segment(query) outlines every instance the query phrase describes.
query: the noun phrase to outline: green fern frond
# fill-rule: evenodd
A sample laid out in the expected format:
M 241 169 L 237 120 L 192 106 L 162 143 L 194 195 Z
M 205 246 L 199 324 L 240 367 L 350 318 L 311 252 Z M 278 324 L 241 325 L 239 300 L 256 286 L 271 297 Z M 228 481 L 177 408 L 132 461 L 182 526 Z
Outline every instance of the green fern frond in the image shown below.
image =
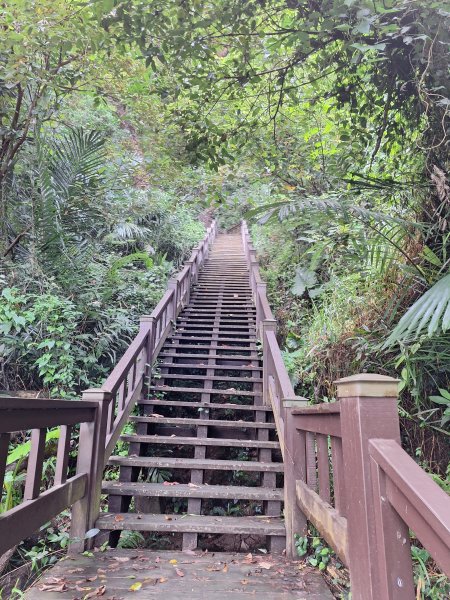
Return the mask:
M 407 342 L 416 340 L 422 331 L 426 328 L 428 337 L 432 336 L 440 329 L 445 333 L 450 327 L 450 272 L 441 279 L 421 296 L 408 310 L 403 316 L 388 338 L 383 346 L 385 348 L 400 342 Z

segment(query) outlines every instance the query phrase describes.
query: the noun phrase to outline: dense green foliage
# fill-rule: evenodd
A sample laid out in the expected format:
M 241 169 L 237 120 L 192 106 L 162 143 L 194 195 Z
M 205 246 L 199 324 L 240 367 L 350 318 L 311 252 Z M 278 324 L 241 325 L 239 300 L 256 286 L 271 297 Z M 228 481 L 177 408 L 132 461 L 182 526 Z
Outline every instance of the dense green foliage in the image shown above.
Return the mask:
M 3 29 L 0 44 L 0 295 L 0 386 L 6 389 L 37 389 L 53 395 L 73 396 L 105 377 L 135 331 L 139 315 L 152 310 L 168 279 L 204 231 L 197 215 L 214 211 L 225 229 L 245 217 L 250 222 L 279 324 L 285 360 L 297 391 L 315 402 L 333 401 L 335 379 L 364 369 L 398 376 L 401 381 L 400 409 L 404 447 L 449 491 L 448 447 L 450 415 L 450 255 L 449 108 L 450 3 L 443 0 L 250 0 L 246 1 L 116 0 L 27 2 L 15 0 L 0 8 Z M 439 598 L 446 592 L 427 577 L 423 549 L 414 549 L 422 583 L 417 597 Z

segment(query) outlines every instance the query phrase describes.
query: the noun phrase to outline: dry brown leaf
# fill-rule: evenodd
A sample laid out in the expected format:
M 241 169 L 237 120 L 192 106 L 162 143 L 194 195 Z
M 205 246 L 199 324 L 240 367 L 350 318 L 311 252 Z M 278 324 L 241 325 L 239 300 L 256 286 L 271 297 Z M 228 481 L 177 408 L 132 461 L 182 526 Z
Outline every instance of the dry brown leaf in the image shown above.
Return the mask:
M 261 568 L 264 569 L 271 569 L 273 566 L 273 564 L 268 562 L 261 562 L 257 565 Z
M 114 516 L 114 521 L 119 522 L 124 521 L 124 517 L 125 516 L 118 514 Z
M 164 583 L 168 581 L 168 579 L 164 577 L 160 577 L 162 578 L 159 578 L 159 583 Z
M 239 582 L 243 585 L 248 585 L 249 581 L 245 579 L 244 579 Z
M 176 574 L 180 577 L 184 577 L 184 572 L 181 570 L 177 568 L 176 569 Z
M 68 570 L 68 574 L 69 573 L 71 574 L 84 572 L 84 569 L 82 568 L 75 568 Z
M 229 565 L 225 564 L 222 570 L 222 572 L 227 573 L 228 571 L 228 566 Z
M 92 598 L 99 597 L 104 595 L 106 591 L 106 586 L 102 585 L 91 592 L 84 597 L 84 600 L 88 600 Z

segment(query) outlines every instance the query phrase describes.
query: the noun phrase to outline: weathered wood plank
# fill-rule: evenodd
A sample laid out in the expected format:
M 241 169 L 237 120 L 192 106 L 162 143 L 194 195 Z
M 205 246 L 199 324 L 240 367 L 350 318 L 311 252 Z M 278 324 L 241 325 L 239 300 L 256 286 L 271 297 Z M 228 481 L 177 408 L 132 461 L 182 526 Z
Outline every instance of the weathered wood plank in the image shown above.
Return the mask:
M 280 449 L 279 442 L 243 439 L 211 438 L 185 437 L 180 436 L 144 435 L 128 435 L 125 434 L 120 437 L 124 442 L 130 442 L 171 445 L 199 445 L 223 447 L 258 448 L 263 448 Z
M 204 425 L 227 428 L 234 428 L 243 429 L 251 428 L 275 429 L 275 425 L 274 423 L 234 420 L 206 420 L 198 418 L 181 418 L 159 417 L 153 415 L 148 417 L 140 416 L 134 416 L 130 417 L 130 421 L 135 422 L 145 422 L 155 424 L 186 425 L 202 426 Z
M 342 517 L 330 504 L 321 499 L 319 495 L 311 489 L 303 481 L 297 481 L 296 485 L 297 501 L 300 508 L 306 516 L 313 524 L 336 552 L 343 562 L 348 563 L 348 543 L 347 522 L 346 518 Z
M 249 534 L 260 535 L 283 535 L 285 531 L 283 519 L 263 516 L 259 517 L 228 517 L 174 514 L 173 515 L 124 513 L 120 514 L 120 518 L 116 520 L 116 513 L 101 513 L 96 523 L 98 529 L 124 530 L 170 532 L 217 533 L 235 535 Z
M 178 600 L 182 596 L 188 600 L 247 600 L 251 598 L 266 598 L 272 600 L 332 600 L 332 595 L 320 574 L 315 570 L 306 566 L 300 571 L 297 563 L 288 561 L 280 556 L 254 556 L 250 559 L 243 554 L 215 553 L 201 553 L 189 554 L 171 551 L 152 552 L 140 550 L 112 550 L 96 553 L 94 557 L 79 556 L 73 559 L 60 562 L 43 576 L 26 594 L 26 600 L 52 600 L 56 597 L 62 600 L 67 600 L 93 593 L 104 585 L 103 598 L 117 597 L 126 600 L 137 598 L 150 599 L 163 597 L 169 600 Z M 45 591 L 45 587 L 56 580 L 65 581 L 65 590 L 58 592 Z M 132 591 L 131 586 L 139 581 L 142 585 L 138 592 Z M 77 591 L 77 586 L 86 590 Z
M 282 488 L 276 488 L 216 485 L 200 485 L 196 486 L 184 484 L 170 485 L 136 482 L 104 481 L 102 487 L 103 493 L 113 493 L 119 495 L 169 497 L 171 498 L 176 497 L 180 498 L 187 497 L 211 499 L 241 499 L 254 500 L 279 501 L 283 500 L 283 492 Z
M 254 461 L 219 460 L 211 459 L 196 459 L 157 457 L 129 456 L 125 457 L 119 456 L 111 456 L 108 462 L 111 465 L 118 465 L 180 469 L 193 469 L 216 470 L 237 471 L 256 472 L 261 471 L 276 472 L 283 472 L 283 463 L 265 463 Z

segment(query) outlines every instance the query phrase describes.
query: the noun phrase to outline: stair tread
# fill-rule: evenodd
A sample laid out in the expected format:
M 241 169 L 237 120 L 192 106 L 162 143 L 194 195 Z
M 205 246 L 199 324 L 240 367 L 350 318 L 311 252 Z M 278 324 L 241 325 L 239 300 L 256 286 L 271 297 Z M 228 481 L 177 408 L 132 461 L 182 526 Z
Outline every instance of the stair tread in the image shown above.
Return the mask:
M 250 405 L 245 405 L 233 403 L 227 403 L 199 402 L 179 401 L 175 400 L 173 401 L 154 399 L 140 399 L 137 404 L 144 405 L 148 405 L 163 406 L 176 407 L 201 408 L 216 410 L 228 410 L 226 409 L 237 410 L 251 411 L 258 412 L 256 411 L 272 412 L 271 408 L 266 406 Z
M 281 536 L 285 535 L 285 528 L 284 521 L 279 517 L 231 517 L 227 516 L 223 517 L 214 516 L 174 514 L 173 515 L 161 514 L 112 513 L 101 513 L 96 523 L 96 527 L 105 530 L 122 530 L 127 529 L 141 531 L 176 532 L 215 533 L 242 534 L 273 535 Z
M 179 363 L 165 362 L 161 362 L 157 364 L 160 367 L 176 368 L 185 369 L 200 369 L 227 370 L 250 371 L 257 371 L 262 372 L 262 368 L 255 366 L 239 366 L 234 368 L 226 365 L 209 365 L 206 363 Z
M 171 436 L 157 435 L 148 435 L 124 434 L 120 437 L 122 441 L 133 443 L 144 443 L 170 445 L 188 445 L 197 446 L 197 445 L 225 447 L 256 448 L 279 449 L 280 445 L 279 442 L 259 440 L 236 439 L 232 438 L 210 438 L 192 437 L 172 435 Z
M 191 350 L 195 349 L 200 350 L 209 350 L 213 349 L 211 344 L 185 344 L 181 343 L 177 344 L 172 344 L 166 343 L 163 347 L 164 350 L 168 350 L 170 348 L 176 348 L 185 350 L 187 349 Z M 248 347 L 236 346 L 218 346 L 214 348 L 215 352 L 222 351 L 246 351 L 250 353 L 256 353 L 256 344 L 254 347 L 246 346 Z M 216 354 L 216 356 L 227 356 L 222 354 Z
M 275 429 L 275 424 L 266 422 L 256 421 L 230 420 L 192 418 L 170 417 L 158 417 L 154 416 L 134 416 L 130 417 L 130 421 L 135 422 L 145 422 L 155 424 L 189 425 L 204 426 L 212 426 L 236 428 L 252 428 Z
M 169 374 L 163 373 L 160 375 L 161 379 L 198 380 L 225 381 L 230 381 L 254 383 L 262 383 L 262 378 L 243 377 L 221 376 L 203 375 L 193 374 L 195 375 L 187 374 Z M 205 365 L 205 369 L 212 368 L 208 365 Z M 195 365 L 193 368 L 196 369 Z
M 247 362 L 251 362 L 256 360 L 260 361 L 259 357 L 254 359 L 247 355 L 217 355 L 212 357 L 208 354 L 203 354 L 189 353 L 185 352 L 179 353 L 171 352 L 163 349 L 158 356 L 168 357 L 187 358 L 206 359 L 213 358 L 216 360 L 246 360 Z M 171 346 L 169 350 L 174 350 L 177 346 Z
M 178 469 L 224 470 L 230 471 L 263 472 L 281 473 L 284 471 L 283 467 L 283 463 L 250 461 L 227 460 L 207 459 L 187 458 L 161 457 L 153 456 L 149 457 L 137 456 L 120 456 L 112 455 L 109 459 L 108 464 L 113 465 L 133 466 Z
M 224 390 L 213 388 L 185 387 L 178 387 L 172 386 L 163 385 L 159 386 L 151 386 L 148 388 L 152 391 L 165 392 L 172 392 L 197 393 L 201 393 L 217 395 L 249 396 L 247 397 L 261 396 L 261 392 L 253 392 L 241 390 L 234 390 L 228 389 Z
M 161 483 L 128 482 L 110 481 L 104 481 L 102 484 L 102 492 L 109 494 L 139 496 L 164 497 L 179 497 L 183 498 L 187 497 L 211 499 L 213 498 L 222 499 L 237 499 L 260 500 L 283 501 L 283 488 L 275 488 L 240 486 L 212 485 L 194 485 L 185 484 L 169 485 Z

